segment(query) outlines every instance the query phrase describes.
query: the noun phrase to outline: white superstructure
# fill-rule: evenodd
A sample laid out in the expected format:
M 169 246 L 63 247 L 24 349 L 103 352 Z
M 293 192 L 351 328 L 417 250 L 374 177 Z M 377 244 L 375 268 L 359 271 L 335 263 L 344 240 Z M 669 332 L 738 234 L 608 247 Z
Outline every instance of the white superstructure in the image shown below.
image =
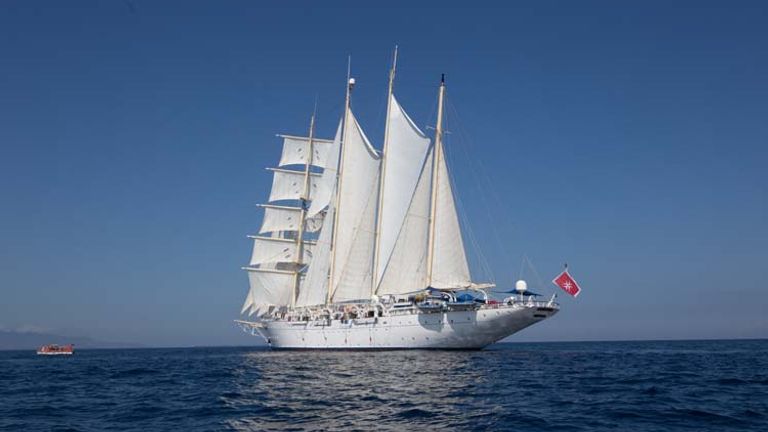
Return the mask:
M 500 302 L 488 300 L 485 290 L 492 284 L 476 284 L 471 279 L 450 177 L 443 150 L 443 109 L 445 93 L 444 79 L 439 88 L 438 116 L 433 142 L 414 124 L 393 94 L 396 61 L 391 69 L 383 150 L 379 153 L 370 142 L 349 106 L 354 80 L 348 77 L 345 110 L 333 141 L 315 138 L 313 114 L 307 138 L 283 135 L 283 150 L 278 168 L 273 168 L 273 184 L 259 234 L 251 237 L 255 245 L 247 271 L 251 286 L 241 313 L 249 318 L 237 321 L 245 330 L 263 337 L 274 348 L 323 349 L 482 348 L 553 314 L 560 308 L 554 301 L 539 302 L 521 292 Z

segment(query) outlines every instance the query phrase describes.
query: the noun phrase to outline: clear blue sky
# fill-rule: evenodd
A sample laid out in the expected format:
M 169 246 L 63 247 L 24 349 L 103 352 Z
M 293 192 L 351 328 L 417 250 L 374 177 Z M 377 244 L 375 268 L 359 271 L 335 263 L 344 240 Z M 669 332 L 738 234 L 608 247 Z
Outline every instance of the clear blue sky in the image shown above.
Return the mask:
M 243 271 L 251 246 L 245 236 L 259 228 L 260 216 L 254 205 L 267 197 L 270 179 L 264 168 L 277 162 L 280 144 L 274 133 L 304 133 L 317 95 L 321 135 L 332 135 L 342 106 L 347 54 L 351 54 L 358 85 L 354 99 L 357 115 L 377 146 L 381 147 L 388 62 L 395 43 L 402 48 L 395 92 L 420 126 L 433 125 L 439 73 L 447 73 L 451 106 L 449 150 L 461 200 L 498 283 L 510 284 L 518 274 L 522 255 L 528 254 L 547 286 L 566 260 L 585 291 L 575 300 L 562 295 L 563 310 L 557 317 L 520 333 L 515 340 L 767 337 L 768 289 L 763 281 L 768 257 L 766 166 L 768 157 L 768 7 L 764 2 L 511 2 L 507 7 L 455 7 L 446 1 L 415 7 L 392 1 L 389 8 L 362 7 L 363 2 L 213 2 L 118 0 L 110 1 L 4 1 L 0 13 L 0 327 L 41 328 L 61 333 L 156 345 L 255 343 L 233 326 L 248 286 Z

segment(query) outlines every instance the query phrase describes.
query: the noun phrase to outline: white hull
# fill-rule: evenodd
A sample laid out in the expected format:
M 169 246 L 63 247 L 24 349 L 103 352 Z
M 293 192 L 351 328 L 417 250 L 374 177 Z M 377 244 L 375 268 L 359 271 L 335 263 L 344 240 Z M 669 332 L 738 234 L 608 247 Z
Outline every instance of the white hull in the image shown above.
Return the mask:
M 484 305 L 477 310 L 424 312 L 420 311 L 402 311 L 386 316 L 352 319 L 343 322 L 339 320 L 293 321 L 279 320 L 256 322 L 239 322 L 247 331 L 262 336 L 273 349 L 479 349 L 498 341 L 555 314 L 558 310 L 557 306 L 537 302 L 533 303 L 514 303 L 510 305 Z
M 73 352 L 47 352 L 37 351 L 37 355 L 46 355 L 50 356 L 55 355 L 73 355 Z

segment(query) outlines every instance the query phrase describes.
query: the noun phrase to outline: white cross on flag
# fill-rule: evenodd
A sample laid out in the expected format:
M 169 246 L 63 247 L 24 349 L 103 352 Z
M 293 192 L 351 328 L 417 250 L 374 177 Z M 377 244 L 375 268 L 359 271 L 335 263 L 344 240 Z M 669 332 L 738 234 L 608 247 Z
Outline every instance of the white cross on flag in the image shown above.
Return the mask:
M 558 286 L 569 294 L 573 296 L 577 296 L 581 290 L 579 286 L 576 281 L 572 278 L 566 269 L 557 277 L 553 281 L 554 284 Z

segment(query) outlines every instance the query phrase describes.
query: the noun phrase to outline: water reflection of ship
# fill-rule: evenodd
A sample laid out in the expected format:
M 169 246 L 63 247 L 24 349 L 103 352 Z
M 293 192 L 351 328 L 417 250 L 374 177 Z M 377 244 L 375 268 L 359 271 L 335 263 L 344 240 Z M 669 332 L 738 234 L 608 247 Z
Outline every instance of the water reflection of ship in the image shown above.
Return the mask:
M 317 351 L 310 357 L 288 351 L 258 351 L 243 355 L 235 390 L 238 398 L 226 399 L 226 403 L 241 411 L 254 413 L 229 422 L 234 429 L 243 431 L 272 430 L 288 427 L 329 430 L 346 429 L 367 429 L 385 419 L 393 430 L 399 429 L 420 418 L 429 421 L 430 428 L 436 430 L 444 426 L 434 410 L 449 407 L 460 408 L 468 394 L 492 394 L 500 382 L 494 382 L 493 368 L 482 374 L 477 373 L 497 361 L 492 352 L 454 351 L 433 351 L 401 350 L 372 353 L 360 351 Z M 459 422 L 456 417 L 464 414 L 456 412 L 447 419 L 454 428 Z M 306 424 L 295 424 L 298 412 Z M 483 410 L 475 410 L 472 415 L 484 415 Z M 471 427 L 471 420 L 467 419 L 467 427 Z

